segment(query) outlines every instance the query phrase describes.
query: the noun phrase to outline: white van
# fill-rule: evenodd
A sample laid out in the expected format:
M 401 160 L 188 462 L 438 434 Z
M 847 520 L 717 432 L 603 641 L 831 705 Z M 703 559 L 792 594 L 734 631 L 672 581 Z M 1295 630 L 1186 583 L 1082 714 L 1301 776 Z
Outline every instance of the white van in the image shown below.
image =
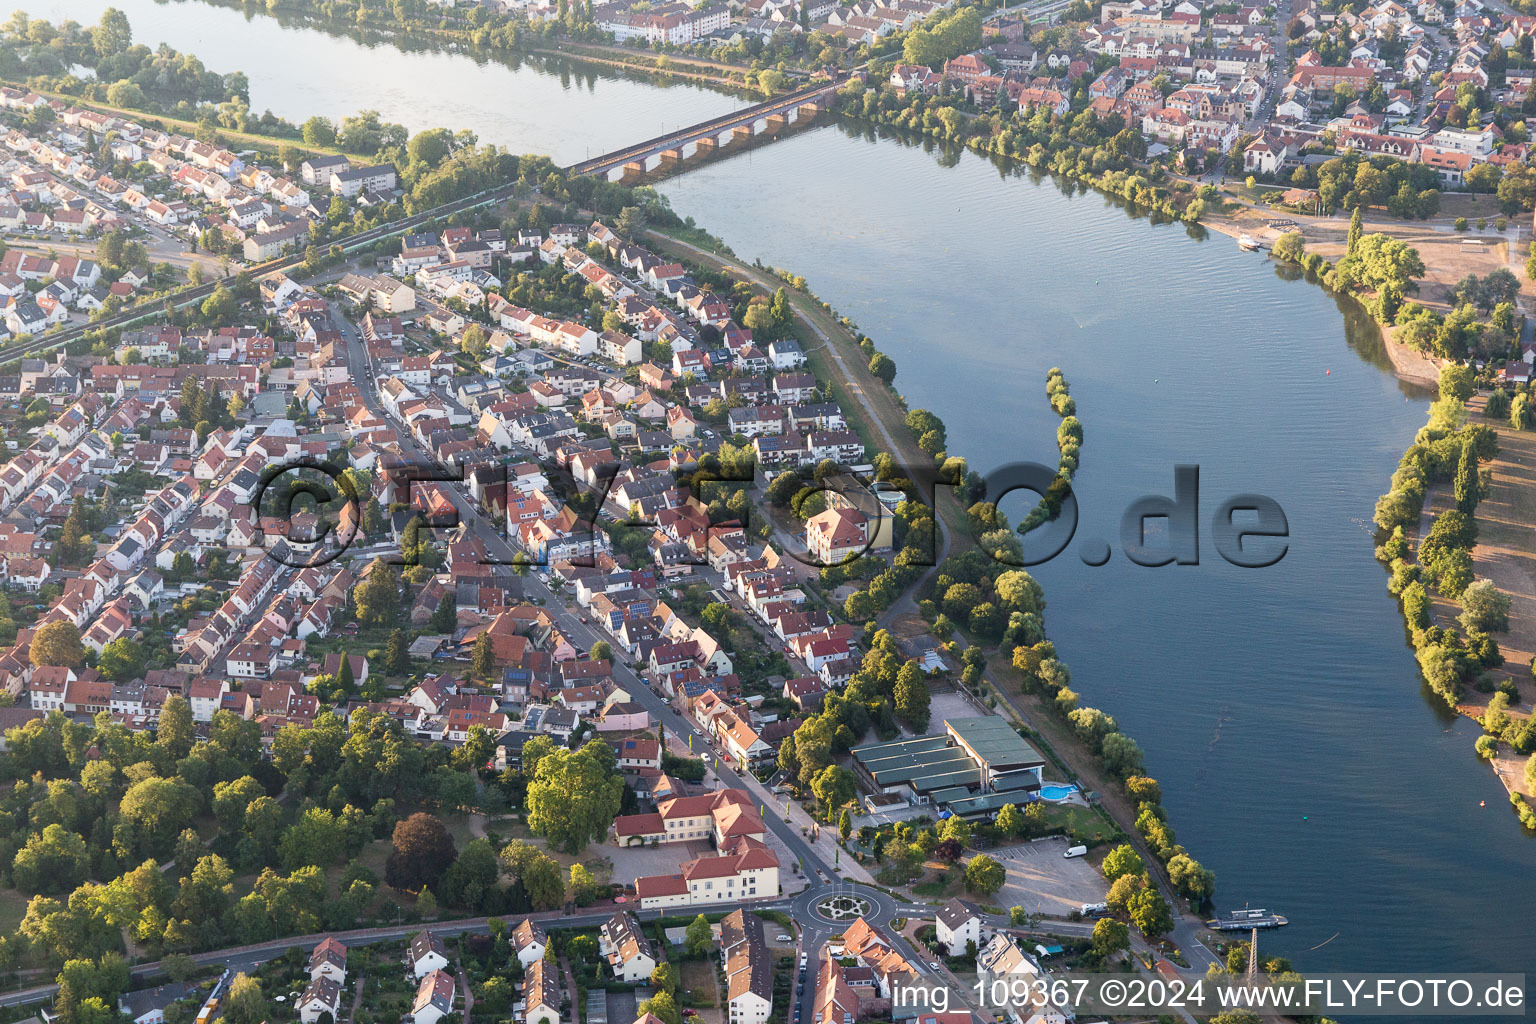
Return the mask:
M 1064 858 L 1072 858 L 1084 856 L 1087 852 L 1087 847 L 1084 845 L 1076 845 L 1067 849 L 1064 854 Z
M 1107 903 L 1099 902 L 1101 903 L 1083 903 L 1080 909 L 1080 914 L 1085 917 L 1107 913 Z

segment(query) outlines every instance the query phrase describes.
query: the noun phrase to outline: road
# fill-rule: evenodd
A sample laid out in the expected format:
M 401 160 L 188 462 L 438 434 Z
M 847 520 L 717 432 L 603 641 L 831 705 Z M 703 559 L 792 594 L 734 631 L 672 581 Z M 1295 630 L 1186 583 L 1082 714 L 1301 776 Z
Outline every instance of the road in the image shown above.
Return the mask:
M 702 751 L 712 748 L 707 738 L 693 723 L 682 716 L 627 665 L 616 659 L 613 668 L 615 681 L 673 735 L 685 741 L 692 736 L 694 749 Z M 484 545 L 488 555 L 497 562 L 510 564 L 520 552 L 508 541 L 502 530 L 459 487 L 447 487 L 460 519 Z M 359 328 L 344 316 L 333 302 L 331 309 L 332 325 L 345 335 L 351 367 L 364 369 L 362 377 L 357 380 L 366 405 L 379 416 L 390 419 L 377 394 L 376 377 L 364 346 Z M 566 607 L 563 599 L 537 578 L 535 573 L 524 577 L 524 590 L 544 599 L 544 608 L 566 633 L 588 650 L 597 640 L 611 640 L 580 619 L 579 614 Z M 776 814 L 764 814 L 765 824 L 781 839 L 809 878 L 831 881 L 836 874 L 796 829 Z M 743 789 L 755 796 L 764 809 L 774 806 L 778 799 L 748 773 L 739 773 L 718 756 L 712 768 L 725 786 Z M 418 446 L 410 433 L 402 427 L 398 431 L 402 447 L 414 454 L 426 464 L 437 465 L 434 458 Z

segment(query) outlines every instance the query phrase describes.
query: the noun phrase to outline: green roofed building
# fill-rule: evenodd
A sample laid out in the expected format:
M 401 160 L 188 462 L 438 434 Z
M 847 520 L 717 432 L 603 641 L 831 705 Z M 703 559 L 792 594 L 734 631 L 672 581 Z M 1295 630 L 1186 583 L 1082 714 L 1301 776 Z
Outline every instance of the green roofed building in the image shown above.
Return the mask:
M 908 804 L 933 807 L 967 817 L 990 816 L 1008 803 L 1027 803 L 1034 799 L 1042 780 L 1045 759 L 1001 717 L 946 720 L 944 734 L 853 747 L 852 753 L 854 771 L 874 793 L 902 797 Z

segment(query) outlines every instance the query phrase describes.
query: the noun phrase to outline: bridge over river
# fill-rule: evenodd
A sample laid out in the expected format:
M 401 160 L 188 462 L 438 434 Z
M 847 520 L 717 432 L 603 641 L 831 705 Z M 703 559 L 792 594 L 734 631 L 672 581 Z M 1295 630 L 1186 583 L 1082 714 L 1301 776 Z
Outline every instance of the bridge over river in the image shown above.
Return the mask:
M 847 80 L 845 76 L 831 81 L 819 83 L 773 99 L 575 164 L 566 169 L 572 173 L 604 177 L 610 180 L 636 180 L 652 170 L 673 167 L 693 156 L 706 156 L 736 140 L 749 140 L 758 133 L 775 134 L 791 124 L 814 117 L 827 107 L 830 96 Z

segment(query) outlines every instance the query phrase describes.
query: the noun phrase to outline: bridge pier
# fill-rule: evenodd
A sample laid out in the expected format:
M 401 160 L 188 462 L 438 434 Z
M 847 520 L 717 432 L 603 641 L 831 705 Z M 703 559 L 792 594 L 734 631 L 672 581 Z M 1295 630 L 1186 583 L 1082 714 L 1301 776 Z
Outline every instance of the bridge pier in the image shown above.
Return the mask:
M 816 102 L 809 102 L 800 105 L 796 109 L 796 119 L 799 120 L 811 118 L 815 118 L 822 110 L 821 106 Z
M 788 124 L 788 119 L 782 114 L 771 114 L 766 117 L 765 122 L 765 132 L 769 134 L 774 134 L 784 129 Z
M 626 182 L 638 181 L 643 178 L 646 172 L 645 160 L 639 160 L 626 163 L 623 168 L 621 180 Z
M 732 130 L 733 138 L 737 140 L 745 140 L 750 141 L 755 133 L 754 124 L 749 124 L 738 126 Z
M 718 147 L 718 140 L 713 136 L 705 136 L 695 141 L 694 146 L 696 155 L 709 155 L 714 153 Z
M 659 154 L 659 162 L 661 167 L 666 168 L 674 167 L 682 162 L 684 158 L 681 147 L 678 148 L 665 150 Z

